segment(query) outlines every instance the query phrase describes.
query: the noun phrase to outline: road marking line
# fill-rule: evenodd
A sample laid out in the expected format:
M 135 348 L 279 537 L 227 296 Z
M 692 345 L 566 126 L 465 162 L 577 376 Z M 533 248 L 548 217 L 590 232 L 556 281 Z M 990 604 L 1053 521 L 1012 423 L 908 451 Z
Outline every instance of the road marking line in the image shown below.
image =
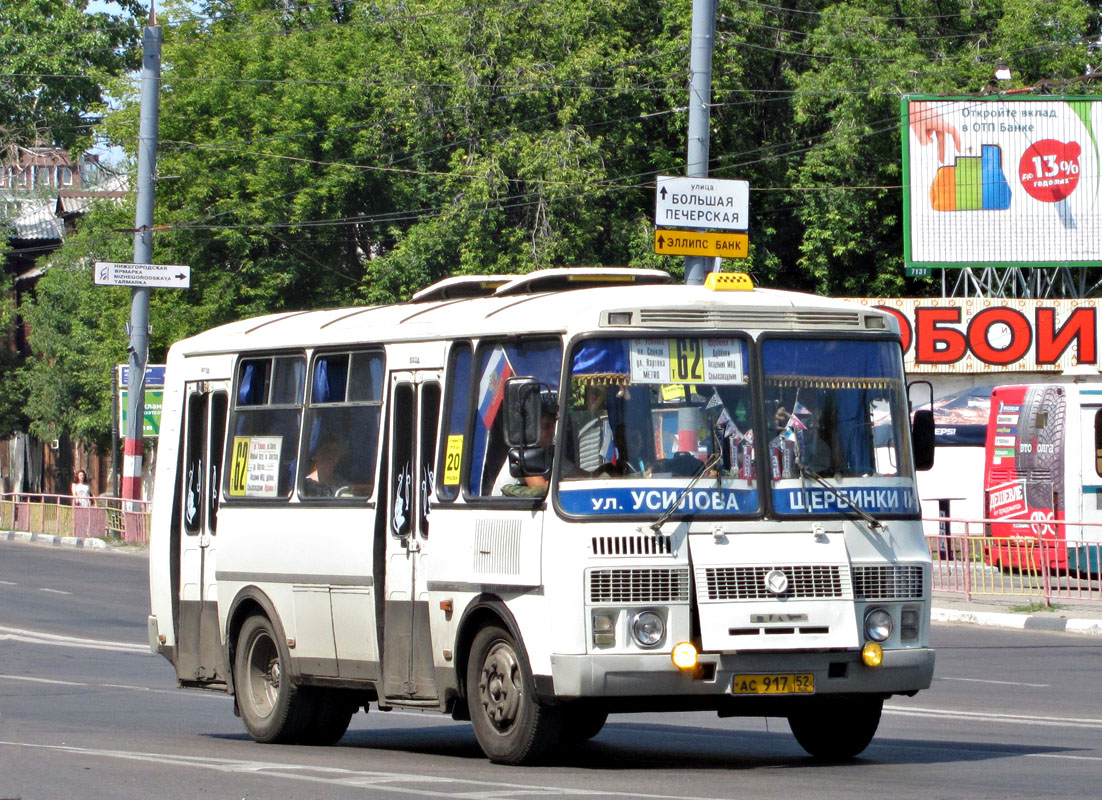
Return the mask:
M 903 716 L 932 717 L 950 719 L 1037 725 L 1055 727 L 1102 728 L 1102 719 L 1048 717 L 982 712 L 972 712 L 948 709 L 894 706 L 885 705 L 884 713 Z
M 983 679 L 960 678 L 954 677 L 939 677 L 935 678 L 939 680 L 965 682 L 973 682 L 998 685 L 1019 686 L 1035 688 L 1050 688 L 1050 684 L 1025 683 Z
M 476 778 L 450 778 L 438 776 L 356 770 L 344 768 L 194 756 L 120 751 L 62 745 L 48 745 L 0 740 L 0 746 L 20 747 L 84 755 L 154 763 L 166 766 L 195 767 L 229 773 L 244 773 L 266 777 L 278 777 L 307 782 L 354 787 L 370 787 L 380 791 L 423 797 L 460 798 L 472 800 L 530 795 L 544 796 L 551 795 L 591 798 L 609 797 L 645 800 L 710 800 L 699 796 L 684 796 L 584 789 L 490 782 Z M 432 784 L 453 789 L 427 789 L 425 784 Z M 476 785 L 479 789 L 473 792 L 460 787 Z
M 89 684 L 78 682 L 22 676 L 0 674 L 0 679 L 4 679 L 29 682 L 37 683 L 61 685 L 76 686 L 88 686 Z
M 19 585 L 15 582 L 8 581 L 4 580 L 0 580 L 0 585 L 16 586 Z
M 163 694 L 167 694 L 191 698 L 210 698 L 227 700 L 231 697 L 228 693 L 210 692 L 198 692 L 188 689 L 168 689 L 147 687 L 131 685 L 85 683 L 7 674 L 0 674 L 0 680 L 5 680 L 84 687 L 95 689 L 109 688 Z
M 148 655 L 152 655 L 147 645 L 123 642 L 95 640 L 22 629 L 0 626 L 0 640 L 7 639 L 32 643 L 49 645 L 134 653 Z
M 40 591 L 62 595 L 71 595 L 72 592 L 43 587 L 39 587 Z

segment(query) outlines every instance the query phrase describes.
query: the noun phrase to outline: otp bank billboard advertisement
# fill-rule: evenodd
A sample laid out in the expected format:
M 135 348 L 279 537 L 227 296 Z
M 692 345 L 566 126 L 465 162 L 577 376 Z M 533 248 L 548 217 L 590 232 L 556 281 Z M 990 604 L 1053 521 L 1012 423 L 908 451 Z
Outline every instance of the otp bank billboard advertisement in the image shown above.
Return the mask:
M 1099 136 L 1102 132 L 1102 103 L 1089 98 L 908 98 L 903 99 L 902 127 L 904 175 L 905 262 L 907 267 L 959 267 L 994 264 L 1044 266 L 1102 264 L 1102 211 Z

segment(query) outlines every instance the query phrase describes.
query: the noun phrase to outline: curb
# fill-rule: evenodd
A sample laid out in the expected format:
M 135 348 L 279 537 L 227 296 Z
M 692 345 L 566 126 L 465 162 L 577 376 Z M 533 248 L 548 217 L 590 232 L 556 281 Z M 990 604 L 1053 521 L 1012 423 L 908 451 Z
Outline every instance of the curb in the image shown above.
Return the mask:
M 1075 619 L 1035 616 L 1009 613 L 976 611 L 941 608 L 934 607 L 931 611 L 931 621 L 936 622 L 963 623 L 983 626 L 1027 630 L 1041 630 L 1073 633 L 1085 635 L 1102 635 L 1102 619 Z
M 86 549 L 107 549 L 107 544 L 103 539 L 91 537 L 86 538 L 11 531 L 0 532 L 0 539 L 5 539 L 9 541 L 19 541 L 35 543 L 51 544 L 57 546 L 67 546 Z

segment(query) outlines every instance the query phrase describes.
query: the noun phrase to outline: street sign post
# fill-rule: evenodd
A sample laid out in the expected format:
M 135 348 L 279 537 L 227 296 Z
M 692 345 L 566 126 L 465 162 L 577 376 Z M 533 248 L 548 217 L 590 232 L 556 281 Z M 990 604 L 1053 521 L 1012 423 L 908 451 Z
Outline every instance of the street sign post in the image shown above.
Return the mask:
M 145 385 L 148 387 L 163 387 L 165 378 L 166 365 L 162 364 L 147 364 L 145 371 Z M 118 386 L 123 389 L 129 388 L 129 364 L 118 364 L 116 366 L 118 373 Z
M 655 233 L 655 252 L 659 254 L 672 255 L 705 256 L 728 258 L 748 258 L 748 234 L 737 233 L 702 232 L 658 229 Z
M 98 285 L 163 288 L 188 288 L 190 284 L 190 267 L 182 265 L 164 265 L 136 263 L 95 262 L 94 283 Z
M 673 176 L 658 176 L 657 181 L 655 223 L 657 227 L 669 226 L 691 228 L 717 228 L 725 230 L 748 230 L 749 181 Z

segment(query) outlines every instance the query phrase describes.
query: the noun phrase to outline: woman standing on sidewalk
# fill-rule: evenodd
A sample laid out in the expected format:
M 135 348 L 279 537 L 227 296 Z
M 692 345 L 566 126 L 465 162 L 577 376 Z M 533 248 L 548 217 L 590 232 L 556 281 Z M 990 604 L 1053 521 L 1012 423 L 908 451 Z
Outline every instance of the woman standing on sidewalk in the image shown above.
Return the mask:
M 76 472 L 74 480 L 71 484 L 71 493 L 74 498 L 74 505 L 82 507 L 90 507 L 92 494 L 85 470 L 81 469 Z

